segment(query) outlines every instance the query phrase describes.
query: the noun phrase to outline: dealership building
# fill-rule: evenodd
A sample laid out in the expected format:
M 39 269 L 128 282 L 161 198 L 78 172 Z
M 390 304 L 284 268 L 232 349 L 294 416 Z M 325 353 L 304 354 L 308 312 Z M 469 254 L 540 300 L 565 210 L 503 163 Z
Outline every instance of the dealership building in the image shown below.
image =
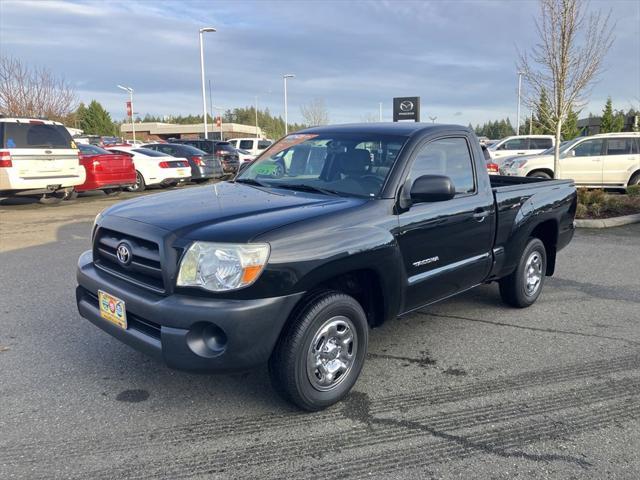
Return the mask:
M 204 123 L 192 124 L 178 124 L 155 122 L 134 123 L 136 140 L 148 141 L 167 140 L 171 138 L 180 138 L 185 139 L 204 138 Z M 248 137 L 256 137 L 263 138 L 263 132 L 259 127 L 234 123 L 224 123 L 220 126 L 216 126 L 215 124 L 207 124 L 209 138 L 217 140 L 221 138 L 225 140 L 233 138 Z M 120 128 L 122 136 L 128 139 L 132 139 L 132 128 L 131 123 L 123 123 Z

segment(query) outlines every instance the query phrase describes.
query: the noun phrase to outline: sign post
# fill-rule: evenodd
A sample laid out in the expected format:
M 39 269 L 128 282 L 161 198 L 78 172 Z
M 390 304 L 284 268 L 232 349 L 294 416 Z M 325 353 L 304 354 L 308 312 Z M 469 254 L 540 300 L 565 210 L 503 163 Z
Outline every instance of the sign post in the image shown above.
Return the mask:
M 396 122 L 406 120 L 412 120 L 416 122 L 420 122 L 420 97 L 395 97 L 393 100 L 393 121 Z

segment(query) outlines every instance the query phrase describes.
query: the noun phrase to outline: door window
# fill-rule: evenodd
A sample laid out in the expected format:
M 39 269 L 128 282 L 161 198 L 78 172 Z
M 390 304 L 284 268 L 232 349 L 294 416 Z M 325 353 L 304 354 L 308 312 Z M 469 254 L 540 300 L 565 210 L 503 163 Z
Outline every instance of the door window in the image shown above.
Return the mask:
M 410 171 L 410 177 L 412 181 L 423 175 L 444 175 L 449 177 L 453 183 L 457 194 L 463 194 L 475 191 L 475 184 L 473 170 L 473 165 L 467 142 L 464 138 L 446 138 L 433 141 L 423 146 L 417 154 Z
M 243 140 L 239 142 L 239 148 L 245 150 L 252 150 L 253 148 L 253 140 Z
M 633 138 L 611 138 L 607 140 L 607 151 L 606 155 L 627 155 L 635 153 L 635 143 Z
M 601 155 L 603 143 L 603 139 L 594 139 L 590 140 L 587 140 L 574 147 L 573 151 L 576 157 L 582 157 L 597 156 Z
M 499 147 L 499 150 L 524 150 L 528 149 L 528 140 L 523 138 L 513 139 L 509 140 Z
M 548 149 L 552 147 L 552 140 L 549 138 L 530 138 L 529 141 L 530 141 L 530 145 L 529 149 L 534 150 L 544 150 Z

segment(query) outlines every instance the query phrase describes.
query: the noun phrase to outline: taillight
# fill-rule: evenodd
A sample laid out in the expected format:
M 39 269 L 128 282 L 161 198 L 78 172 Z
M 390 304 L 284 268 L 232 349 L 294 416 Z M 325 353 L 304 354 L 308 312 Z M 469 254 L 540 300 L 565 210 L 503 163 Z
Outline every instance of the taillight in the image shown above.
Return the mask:
M 487 163 L 487 169 L 489 173 L 497 173 L 499 172 L 499 168 L 498 164 L 491 162 L 489 163 Z
M 180 166 L 184 167 L 188 167 L 189 165 L 189 163 L 187 162 L 180 162 Z
M 0 167 L 7 168 L 11 168 L 12 166 L 12 161 L 10 152 L 4 151 L 0 151 Z
M 79 166 L 83 166 L 82 163 L 82 155 L 80 151 L 78 151 L 78 164 Z
M 205 166 L 205 163 L 200 156 L 192 156 L 191 159 L 195 164 L 197 166 Z
M 223 150 L 217 150 L 219 151 L 215 151 L 215 155 L 224 155 L 225 151 Z
M 159 167 L 162 168 L 171 168 L 168 162 L 164 161 L 162 161 L 159 163 Z

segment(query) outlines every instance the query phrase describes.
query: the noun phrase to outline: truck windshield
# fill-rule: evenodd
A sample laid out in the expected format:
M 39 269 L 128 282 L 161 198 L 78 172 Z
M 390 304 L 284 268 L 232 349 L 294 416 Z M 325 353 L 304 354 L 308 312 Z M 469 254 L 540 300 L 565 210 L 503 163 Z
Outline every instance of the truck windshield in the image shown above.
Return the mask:
M 260 156 L 253 164 L 237 177 L 236 181 L 276 188 L 298 189 L 302 191 L 310 191 L 367 197 L 375 197 L 379 195 L 393 165 L 402 147 L 406 141 L 407 137 L 375 134 L 310 133 L 289 135 L 273 145 Z

